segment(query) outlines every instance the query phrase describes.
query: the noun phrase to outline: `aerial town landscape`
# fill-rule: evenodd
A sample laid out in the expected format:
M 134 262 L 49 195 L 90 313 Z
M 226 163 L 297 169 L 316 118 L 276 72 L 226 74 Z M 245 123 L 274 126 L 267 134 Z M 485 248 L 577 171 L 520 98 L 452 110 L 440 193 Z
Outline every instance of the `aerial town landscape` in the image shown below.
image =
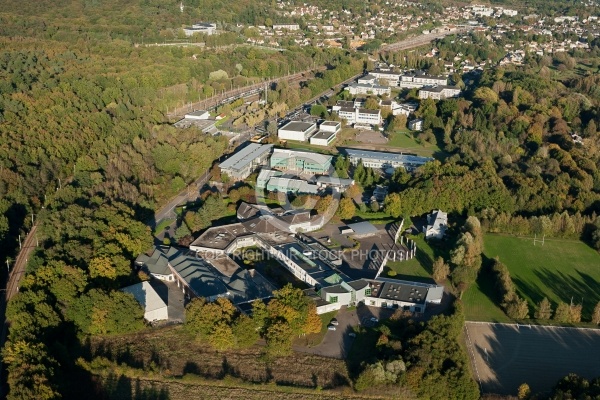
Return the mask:
M 594 0 L 406 1 L 402 0 L 340 1 L 75 0 L 24 2 L 0 0 L 0 258 L 7 269 L 2 269 L 0 397 L 10 399 L 520 399 L 600 399 L 600 3 Z

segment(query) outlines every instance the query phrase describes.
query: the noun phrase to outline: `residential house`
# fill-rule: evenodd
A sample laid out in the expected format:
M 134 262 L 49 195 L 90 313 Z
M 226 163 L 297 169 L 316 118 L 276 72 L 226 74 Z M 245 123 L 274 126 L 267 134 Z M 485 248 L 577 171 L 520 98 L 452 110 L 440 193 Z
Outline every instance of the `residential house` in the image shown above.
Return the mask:
M 432 213 L 427 215 L 427 224 L 424 228 L 424 231 L 426 239 L 429 239 L 433 238 L 438 239 L 442 239 L 445 234 L 448 224 L 447 213 L 443 212 L 440 210 L 434 210 Z

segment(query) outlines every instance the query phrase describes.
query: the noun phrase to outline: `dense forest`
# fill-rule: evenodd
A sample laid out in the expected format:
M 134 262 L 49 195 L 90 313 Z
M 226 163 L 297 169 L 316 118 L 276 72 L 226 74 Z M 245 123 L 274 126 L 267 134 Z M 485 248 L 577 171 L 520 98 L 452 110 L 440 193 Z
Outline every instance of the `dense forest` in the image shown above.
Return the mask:
M 509 67 L 486 70 L 468 92 L 466 98 L 446 100 L 438 103 L 428 100 L 422 102 L 418 114 L 424 118 L 425 130 L 429 131 L 446 154 L 444 163 L 434 162 L 422 168 L 410 179 L 401 174 L 395 183 L 400 193 L 402 214 L 417 215 L 437 207 L 471 215 L 492 209 L 496 212 L 529 216 L 567 212 L 588 215 L 600 213 L 600 135 L 598 131 L 600 95 L 598 91 L 598 75 L 590 72 L 584 75 L 570 74 L 570 78 L 562 79 L 579 62 L 587 62 L 567 55 L 560 55 L 554 58 L 530 59 L 526 68 Z M 573 133 L 582 139 L 575 142 Z

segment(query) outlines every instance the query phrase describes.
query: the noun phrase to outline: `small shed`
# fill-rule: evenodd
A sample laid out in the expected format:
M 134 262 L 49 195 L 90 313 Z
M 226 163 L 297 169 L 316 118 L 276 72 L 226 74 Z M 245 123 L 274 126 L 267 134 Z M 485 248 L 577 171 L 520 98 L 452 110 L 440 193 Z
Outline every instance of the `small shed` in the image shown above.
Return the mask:
M 168 306 L 148 281 L 145 281 L 121 289 L 123 292 L 132 294 L 137 301 L 141 304 L 144 309 L 144 318 L 149 322 L 169 319 L 168 318 Z

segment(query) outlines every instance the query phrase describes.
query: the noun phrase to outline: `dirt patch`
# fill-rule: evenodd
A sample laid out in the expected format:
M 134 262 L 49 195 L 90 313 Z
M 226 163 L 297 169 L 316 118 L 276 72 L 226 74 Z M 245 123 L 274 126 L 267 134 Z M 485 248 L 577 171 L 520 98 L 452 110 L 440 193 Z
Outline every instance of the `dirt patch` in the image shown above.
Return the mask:
M 377 131 L 364 130 L 359 132 L 356 136 L 356 140 L 362 143 L 379 144 L 387 144 L 388 140 L 381 132 Z

